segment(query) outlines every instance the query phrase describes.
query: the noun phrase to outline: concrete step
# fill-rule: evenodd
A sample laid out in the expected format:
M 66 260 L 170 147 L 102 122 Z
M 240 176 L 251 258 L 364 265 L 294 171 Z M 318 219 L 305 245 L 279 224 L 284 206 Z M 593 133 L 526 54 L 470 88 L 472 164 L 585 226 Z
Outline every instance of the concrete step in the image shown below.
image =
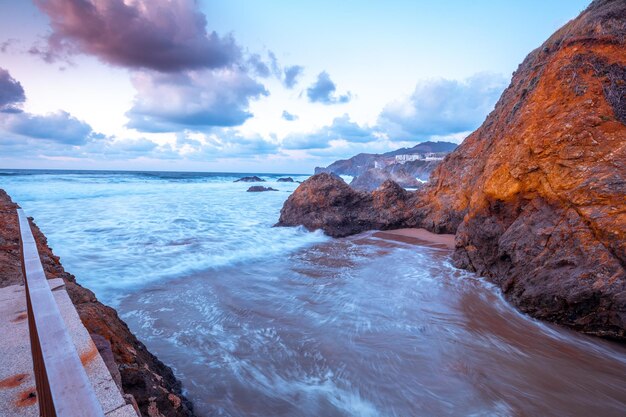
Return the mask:
M 0 417 L 39 417 L 39 410 L 36 394 L 27 318 L 26 298 L 24 286 L 16 285 L 0 288 Z M 103 410 L 107 417 L 138 417 L 135 409 L 126 403 L 90 336 L 80 319 L 76 310 L 67 293 L 62 279 L 53 279 L 48 281 L 66 326 Z

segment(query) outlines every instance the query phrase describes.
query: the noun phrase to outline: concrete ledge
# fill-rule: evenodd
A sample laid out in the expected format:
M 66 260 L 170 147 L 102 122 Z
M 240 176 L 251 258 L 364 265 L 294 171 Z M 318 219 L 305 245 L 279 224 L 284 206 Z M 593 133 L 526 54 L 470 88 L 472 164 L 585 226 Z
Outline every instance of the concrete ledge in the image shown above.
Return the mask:
M 36 395 L 27 319 L 25 290 L 21 284 L 0 288 L 0 361 L 0 414 L 13 417 L 37 417 L 39 413 Z M 133 406 L 126 404 L 120 391 L 115 383 L 89 334 L 79 318 L 78 314 L 67 293 L 62 279 L 53 279 L 48 281 L 66 326 L 71 336 L 85 370 L 106 415 L 113 417 L 138 417 Z

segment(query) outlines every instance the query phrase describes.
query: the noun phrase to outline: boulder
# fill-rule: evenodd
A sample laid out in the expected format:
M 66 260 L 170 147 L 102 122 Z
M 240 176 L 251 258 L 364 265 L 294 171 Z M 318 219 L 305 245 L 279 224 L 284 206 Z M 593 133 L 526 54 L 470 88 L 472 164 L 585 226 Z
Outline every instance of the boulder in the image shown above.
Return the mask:
M 388 229 L 415 226 L 415 213 L 411 209 L 414 193 L 407 192 L 397 184 L 391 181 L 387 181 L 373 193 L 364 192 L 353 189 L 337 176 L 327 173 L 322 173 L 313 176 L 302 183 L 287 200 L 283 206 L 277 226 L 291 226 L 302 225 L 311 230 L 321 229 L 330 236 L 341 237 L 372 229 Z
M 279 190 L 270 187 L 258 186 L 252 186 L 248 188 L 247 192 L 258 192 L 273 191 L 277 191 Z
M 257 176 L 247 176 L 236 180 L 233 182 L 265 182 L 265 180 Z

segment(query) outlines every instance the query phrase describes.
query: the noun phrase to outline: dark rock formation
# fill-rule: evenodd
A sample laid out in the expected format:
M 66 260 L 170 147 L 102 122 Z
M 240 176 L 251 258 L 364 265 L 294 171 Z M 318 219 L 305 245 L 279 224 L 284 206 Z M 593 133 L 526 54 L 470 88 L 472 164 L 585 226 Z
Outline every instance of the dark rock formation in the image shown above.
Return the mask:
M 252 186 L 248 188 L 247 192 L 258 192 L 273 191 L 277 191 L 279 190 L 270 187 L 258 186 Z
M 405 188 L 417 188 L 421 186 L 421 184 L 415 177 L 411 175 L 404 169 L 403 165 L 396 164 L 384 169 L 379 169 L 373 168 L 366 171 L 362 174 L 356 177 L 351 181 L 350 186 L 356 190 L 365 191 L 373 191 L 382 185 L 385 181 L 390 180 Z
M 437 167 L 426 187 L 406 204 L 407 216 L 397 215 L 403 227 L 414 223 L 438 233 L 456 233 L 455 264 L 485 276 L 500 286 L 506 297 L 522 310 L 538 318 L 563 324 L 586 333 L 626 341 L 626 127 L 624 118 L 626 79 L 626 3 L 622 0 L 596 0 L 578 17 L 561 28 L 539 48 L 530 53 L 514 74 L 512 81 L 485 122 Z M 329 190 L 320 187 L 301 190 L 305 182 L 287 202 L 281 213 L 281 224 L 303 224 L 328 229 L 327 221 L 337 224 L 351 220 L 354 203 L 337 201 L 342 207 L 331 207 L 340 218 L 326 218 L 321 215 L 329 211 L 328 205 L 306 204 L 305 198 L 313 202 L 324 202 Z M 354 227 L 355 232 L 367 227 Z
M 286 178 L 281 178 L 277 179 L 277 182 L 287 182 L 292 183 L 294 182 L 293 178 L 289 177 L 284 177 Z
M 339 178 L 327 173 L 323 173 L 314 176 L 303 182 L 288 199 L 282 208 L 279 221 L 276 226 L 287 226 L 304 225 L 308 230 L 322 229 L 327 234 L 334 237 L 341 237 L 373 229 L 385 230 L 409 225 L 408 227 L 416 225 L 416 212 L 412 209 L 414 194 L 406 191 L 395 183 L 391 181 L 387 181 L 378 189 L 372 193 L 362 192 L 353 189 Z
M 132 394 L 143 416 L 162 415 L 168 417 L 184 417 L 193 416 L 192 405 L 182 394 L 181 385 L 169 368 L 147 350 L 144 344 L 139 341 L 120 318 L 115 310 L 100 303 L 92 292 L 76 283 L 75 277 L 65 271 L 58 258 L 47 245 L 47 240 L 31 219 L 31 227 L 37 244 L 44 270 L 48 279 L 61 278 L 65 281 L 67 291 L 82 321 L 103 354 L 107 366 L 111 367 L 107 351 L 112 353 L 119 375 L 113 370 L 112 374 L 115 380 L 120 383 L 126 398 Z M 5 286 L 23 283 L 20 262 L 19 229 L 16 211 L 17 206 L 4 191 L 0 189 L 0 286 Z M 149 409 L 153 410 L 151 415 Z
M 265 182 L 265 180 L 257 176 L 246 176 L 248 177 L 243 177 L 234 181 L 235 182 Z

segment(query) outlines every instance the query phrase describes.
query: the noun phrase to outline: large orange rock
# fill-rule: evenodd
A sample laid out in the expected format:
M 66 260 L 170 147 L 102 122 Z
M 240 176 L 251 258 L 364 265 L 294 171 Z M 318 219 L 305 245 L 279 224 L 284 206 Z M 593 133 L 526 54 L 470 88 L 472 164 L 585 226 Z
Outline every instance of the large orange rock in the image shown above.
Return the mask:
M 332 225 L 342 225 L 343 230 L 355 232 L 382 227 L 375 221 L 379 207 L 385 207 L 383 227 L 390 225 L 409 227 L 417 225 L 438 233 L 456 233 L 455 265 L 486 276 L 501 287 L 506 297 L 524 311 L 536 317 L 566 325 L 590 334 L 626 341 L 626 0 L 596 0 L 578 17 L 559 30 L 539 48 L 530 53 L 514 74 L 511 83 L 483 124 L 440 164 L 425 187 L 416 194 L 389 200 L 387 206 L 372 203 L 376 197 L 353 194 L 351 198 L 327 200 L 335 194 L 315 176 L 306 187 L 304 183 L 285 204 L 280 217 L 287 216 L 290 224 L 303 224 L 311 228 L 333 229 Z M 351 228 L 343 225 L 350 221 L 358 222 Z M 349 194 L 342 185 L 341 193 Z
M 436 169 L 419 205 L 425 214 L 424 226 L 441 231 L 456 231 L 455 264 L 487 276 L 500 285 L 506 296 L 523 310 L 536 317 L 561 323 L 588 333 L 626 340 L 626 78 L 626 1 L 594 1 L 580 16 L 563 27 L 524 60 L 493 111 L 476 131 Z
M 409 193 L 392 181 L 386 181 L 378 189 L 371 193 L 359 191 L 352 188 L 340 178 L 332 174 L 326 173 L 321 173 L 310 178 L 301 184 L 285 203 L 281 211 L 280 218 L 276 226 L 291 226 L 302 225 L 311 230 L 321 229 L 330 236 L 341 237 L 373 229 L 388 229 L 413 226 L 417 225 L 414 197 L 414 193 Z

